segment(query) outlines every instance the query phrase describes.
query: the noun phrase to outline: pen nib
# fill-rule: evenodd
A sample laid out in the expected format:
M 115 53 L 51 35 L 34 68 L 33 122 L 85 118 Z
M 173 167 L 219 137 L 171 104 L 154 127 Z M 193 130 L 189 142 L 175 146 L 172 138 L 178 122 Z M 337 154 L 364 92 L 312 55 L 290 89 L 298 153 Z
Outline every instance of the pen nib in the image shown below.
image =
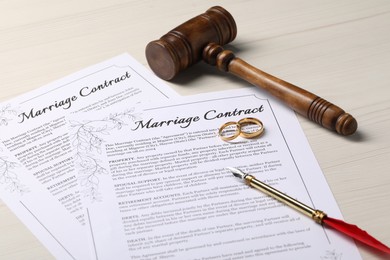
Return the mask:
M 230 167 L 225 167 L 232 172 L 235 177 L 242 179 L 244 179 L 247 174 L 246 174 L 240 170 L 236 168 Z

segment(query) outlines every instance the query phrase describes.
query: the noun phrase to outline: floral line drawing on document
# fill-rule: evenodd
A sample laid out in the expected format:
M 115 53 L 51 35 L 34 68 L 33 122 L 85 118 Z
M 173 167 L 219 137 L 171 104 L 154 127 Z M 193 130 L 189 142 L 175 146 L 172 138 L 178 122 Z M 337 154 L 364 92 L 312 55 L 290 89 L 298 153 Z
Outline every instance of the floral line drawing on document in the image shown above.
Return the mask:
M 22 195 L 25 193 L 29 192 L 29 189 L 23 184 L 21 182 L 18 177 L 16 173 L 14 172 L 16 168 L 20 166 L 18 163 L 7 160 L 8 159 L 4 157 L 0 157 L 0 184 L 5 186 L 5 190 L 7 190 L 12 193 L 12 192 L 16 192 Z
M 8 103 L 7 105 L 0 107 L 0 126 L 7 126 L 10 121 L 12 120 L 11 116 L 16 116 L 17 114 L 17 110 L 12 108 L 11 107 Z M 10 115 L 11 117 L 9 117 Z
M 75 166 L 78 171 L 78 178 L 81 188 L 82 193 L 93 202 L 99 202 L 102 198 L 99 191 L 100 175 L 108 173 L 108 170 L 104 167 L 99 159 L 95 157 L 96 153 L 101 154 L 105 136 L 110 135 L 110 131 L 122 129 L 123 125 L 127 125 L 126 120 L 136 121 L 138 117 L 138 114 L 134 113 L 134 107 L 121 113 L 114 113 L 100 120 L 92 120 L 80 122 L 71 121 L 70 126 L 72 130 L 71 138 L 74 149 L 74 158 Z
M 326 250 L 325 255 L 322 257 L 320 258 L 323 260 L 338 260 L 342 259 L 342 255 L 341 253 L 337 253 L 336 250 Z

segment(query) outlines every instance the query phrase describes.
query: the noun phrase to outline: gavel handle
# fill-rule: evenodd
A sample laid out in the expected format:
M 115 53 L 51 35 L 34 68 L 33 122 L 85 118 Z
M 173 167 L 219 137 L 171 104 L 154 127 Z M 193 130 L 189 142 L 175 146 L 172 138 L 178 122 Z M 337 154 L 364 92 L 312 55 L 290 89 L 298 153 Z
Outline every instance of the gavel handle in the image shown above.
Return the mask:
M 337 106 L 305 90 L 262 71 L 256 68 L 237 57 L 231 51 L 225 50 L 220 46 L 214 43 L 209 43 L 203 51 L 203 60 L 211 65 L 217 66 L 220 70 L 229 72 L 247 81 L 260 88 L 265 90 L 282 101 L 295 111 L 326 128 L 333 130 L 342 135 L 351 135 L 357 130 L 357 122 L 355 118 Z

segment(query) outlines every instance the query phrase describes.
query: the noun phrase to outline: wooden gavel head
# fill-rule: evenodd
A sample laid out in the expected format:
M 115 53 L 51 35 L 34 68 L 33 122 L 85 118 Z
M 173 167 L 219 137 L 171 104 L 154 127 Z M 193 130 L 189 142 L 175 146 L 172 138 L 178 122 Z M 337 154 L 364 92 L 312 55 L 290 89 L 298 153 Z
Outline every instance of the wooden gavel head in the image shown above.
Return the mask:
M 333 104 L 305 90 L 256 68 L 235 56 L 231 51 L 223 49 L 222 45 L 229 43 L 236 37 L 237 31 L 236 23 L 230 13 L 221 7 L 217 6 L 209 9 L 204 13 L 191 19 L 172 30 L 163 36 L 158 40 L 150 42 L 146 48 L 146 57 L 149 65 L 156 75 L 163 79 L 168 80 L 172 79 L 181 71 L 187 68 L 202 59 L 207 63 L 217 67 L 222 71 L 228 72 L 249 82 L 263 90 L 267 91 L 272 95 L 278 98 L 295 111 L 326 128 L 333 130 L 342 135 L 351 135 L 357 130 L 357 121 L 352 116 Z
M 149 65 L 156 75 L 165 80 L 169 80 L 175 77 L 178 73 L 199 61 L 202 57 L 202 53 L 205 47 L 210 43 L 215 43 L 223 45 L 233 41 L 237 33 L 237 29 L 236 24 L 231 14 L 222 7 L 216 6 L 209 9 L 204 13 L 195 17 L 180 25 L 163 36 L 158 40 L 153 41 L 148 44 L 146 48 L 146 57 Z

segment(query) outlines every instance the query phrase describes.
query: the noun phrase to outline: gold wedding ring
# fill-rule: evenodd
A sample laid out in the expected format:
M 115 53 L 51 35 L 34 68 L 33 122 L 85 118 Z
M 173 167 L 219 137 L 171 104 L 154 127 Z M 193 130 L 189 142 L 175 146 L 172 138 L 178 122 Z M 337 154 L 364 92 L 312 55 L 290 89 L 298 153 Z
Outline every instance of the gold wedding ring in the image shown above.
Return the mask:
M 231 122 L 233 121 L 223 124 L 219 129 L 219 136 L 220 136 L 222 140 L 227 141 L 233 140 L 239 136 L 241 132 L 241 126 L 236 122 Z
M 244 118 L 236 122 L 231 121 L 224 124 L 219 128 L 219 135 L 223 141 L 230 141 L 240 136 L 244 138 L 251 139 L 259 136 L 264 132 L 264 128 L 263 124 L 259 119 L 253 118 L 247 117 L 249 118 Z
M 249 118 L 244 118 L 238 121 L 238 123 L 241 127 L 240 136 L 241 136 L 248 139 L 254 138 L 260 136 L 264 131 L 263 123 L 259 120 L 255 118 L 251 118 L 247 117 Z M 245 126 L 249 126 L 247 131 L 245 127 Z

